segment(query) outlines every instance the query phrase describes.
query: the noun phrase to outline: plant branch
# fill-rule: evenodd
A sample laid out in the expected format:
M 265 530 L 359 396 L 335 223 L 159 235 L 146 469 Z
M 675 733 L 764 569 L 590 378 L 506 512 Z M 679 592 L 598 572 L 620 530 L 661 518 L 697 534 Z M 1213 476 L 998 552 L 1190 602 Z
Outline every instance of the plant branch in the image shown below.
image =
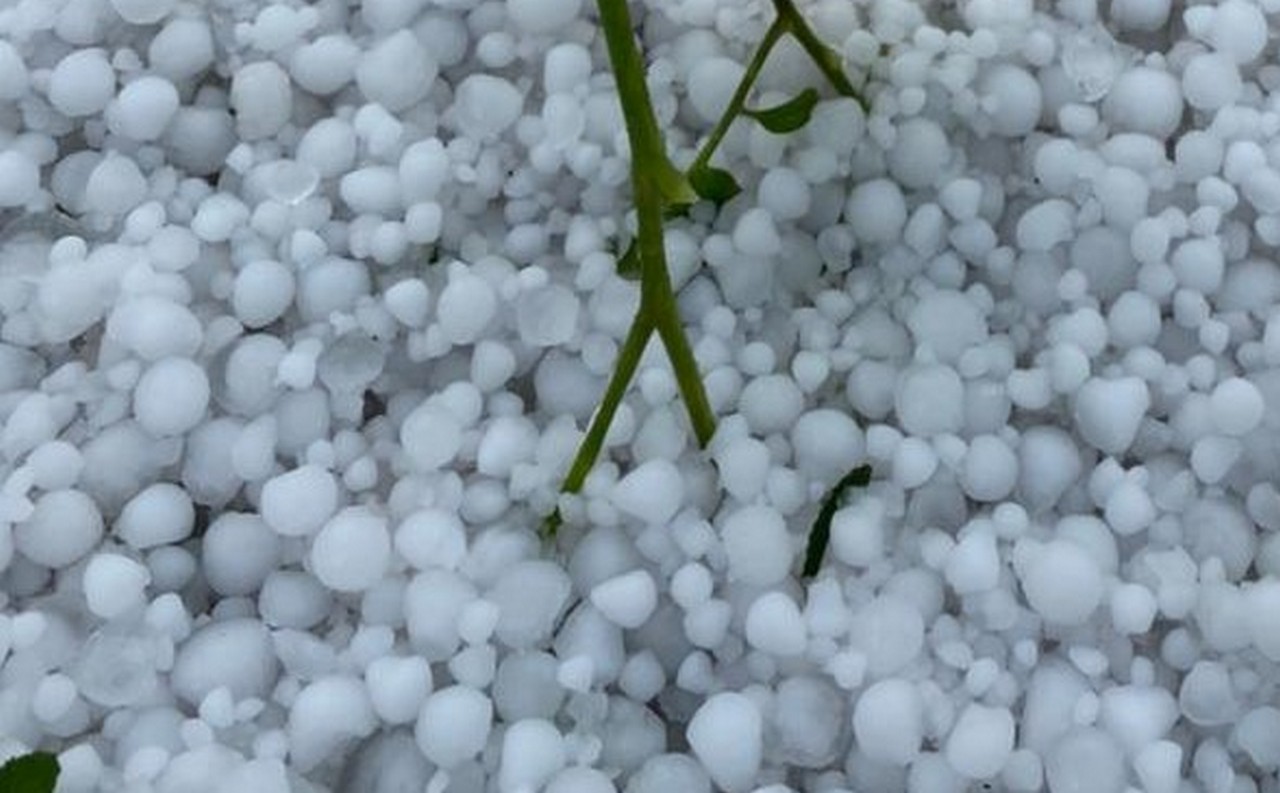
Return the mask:
M 869 109 L 866 99 L 853 86 L 844 72 L 840 56 L 817 37 L 792 0 L 772 0 L 778 16 L 778 21 L 784 25 L 787 32 L 795 38 L 835 90 L 845 96 L 856 99 L 865 111 Z
M 762 39 L 756 48 L 728 104 L 700 149 L 691 166 L 691 170 L 707 165 L 735 119 L 742 114 L 747 99 L 753 86 L 773 47 L 788 29 L 788 25 L 780 14 L 766 31 Z

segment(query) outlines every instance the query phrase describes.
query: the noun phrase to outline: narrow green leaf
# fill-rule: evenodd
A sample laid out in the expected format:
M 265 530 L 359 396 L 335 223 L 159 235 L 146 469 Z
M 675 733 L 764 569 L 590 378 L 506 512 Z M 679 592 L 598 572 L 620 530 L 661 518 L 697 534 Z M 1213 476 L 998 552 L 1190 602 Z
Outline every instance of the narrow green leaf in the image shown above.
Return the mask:
M 794 132 L 807 124 L 819 99 L 819 93 L 814 88 L 807 88 L 793 98 L 773 107 L 743 111 L 749 116 L 757 121 L 769 131 L 778 134 Z
M 831 523 L 840 506 L 842 498 L 847 490 L 854 487 L 865 487 L 870 481 L 872 471 L 870 465 L 862 465 L 851 470 L 829 491 L 811 528 L 807 544 L 803 575 L 810 578 L 818 572 L 830 540 Z
M 637 240 L 633 239 L 622 256 L 617 259 L 616 270 L 619 276 L 627 280 L 636 281 L 641 278 L 641 262 Z
M 0 767 L 0 793 L 51 793 L 54 789 L 60 770 L 55 755 L 44 752 L 35 752 L 13 758 Z
M 690 183 L 701 198 L 711 201 L 719 205 L 726 203 L 742 190 L 732 175 L 727 171 L 707 165 L 701 165 L 690 170 L 688 177 Z

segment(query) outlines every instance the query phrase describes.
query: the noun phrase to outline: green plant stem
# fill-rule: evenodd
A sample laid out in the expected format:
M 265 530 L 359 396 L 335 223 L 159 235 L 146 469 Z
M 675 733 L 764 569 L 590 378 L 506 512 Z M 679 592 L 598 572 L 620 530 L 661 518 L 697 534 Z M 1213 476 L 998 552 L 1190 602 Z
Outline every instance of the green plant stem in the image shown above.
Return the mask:
M 869 109 L 866 99 L 851 84 L 844 72 L 840 56 L 826 44 L 820 40 L 791 0 L 772 0 L 779 20 L 785 27 L 786 32 L 794 37 L 836 91 L 859 102 L 865 111 Z
M 691 169 L 707 165 L 735 119 L 742 113 L 751 90 L 772 49 L 788 29 L 788 24 L 780 14 L 769 27 L 756 48 L 728 104 L 696 156 Z

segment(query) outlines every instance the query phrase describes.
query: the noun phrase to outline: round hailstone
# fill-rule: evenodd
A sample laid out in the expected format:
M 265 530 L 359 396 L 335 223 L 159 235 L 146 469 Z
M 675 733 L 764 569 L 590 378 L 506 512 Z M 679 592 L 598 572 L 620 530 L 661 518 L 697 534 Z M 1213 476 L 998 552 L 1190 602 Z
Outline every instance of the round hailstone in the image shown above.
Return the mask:
M 664 525 L 671 520 L 683 504 L 684 494 L 684 481 L 679 469 L 670 461 L 663 459 L 653 459 L 643 463 L 620 480 L 610 492 L 610 501 L 621 511 L 650 525 Z
M 279 262 L 270 260 L 259 260 L 250 263 L 240 270 L 235 279 L 232 297 L 232 306 L 238 319 L 249 329 L 258 329 L 270 324 L 280 317 L 292 304 L 295 293 L 295 283 L 292 270 Z
M 1125 747 L 1126 751 L 1132 755 L 1163 737 L 1179 718 L 1177 701 L 1167 689 L 1153 686 L 1122 685 L 1112 687 L 1103 691 L 1100 698 L 1099 723 Z
M 1054 540 L 1031 552 L 1031 558 L 1018 570 L 1023 590 L 1029 604 L 1046 622 L 1067 626 L 1081 625 L 1088 620 L 1101 601 L 1105 591 L 1105 582 L 1097 562 L 1077 544 L 1064 540 Z
M 230 91 L 230 104 L 235 113 L 237 131 L 242 139 L 251 141 L 271 137 L 281 130 L 289 121 L 293 110 L 293 95 L 288 75 L 275 61 L 259 61 L 242 66 L 233 74 Z
M 1249 604 L 1249 624 L 1251 637 L 1254 645 L 1262 655 L 1273 661 L 1280 661 L 1280 581 L 1269 577 L 1256 583 L 1246 590 Z
M 18 99 L 25 95 L 29 87 L 29 76 L 27 68 L 22 56 L 14 46 L 9 41 L 0 41 L 0 101 L 10 101 Z
M 1258 387 L 1252 381 L 1238 377 L 1233 377 L 1220 382 L 1214 389 L 1210 397 L 1210 406 L 1213 422 L 1221 432 L 1235 436 L 1244 436 L 1256 429 L 1262 422 L 1266 408 L 1263 396 Z
M 197 707 L 210 692 L 223 687 L 229 689 L 235 702 L 252 697 L 265 698 L 277 677 L 278 663 L 270 633 L 262 623 L 254 619 L 239 618 L 217 621 L 198 630 L 178 648 L 170 678 L 173 692 L 190 705 Z
M 944 754 L 949 764 L 962 775 L 971 779 L 985 779 L 993 777 L 1003 768 L 1013 749 L 1015 733 L 1015 722 L 1008 708 L 983 706 L 972 702 L 966 707 L 953 727 L 946 742 Z
M 1170 136 L 1179 126 L 1184 111 L 1182 89 L 1177 79 L 1163 70 L 1148 66 L 1139 66 L 1123 72 L 1115 81 L 1102 104 L 1103 115 L 1116 131 L 1147 134 L 1162 140 Z
M 194 527 L 195 511 L 191 498 L 183 488 L 171 483 L 157 483 L 147 487 L 132 498 L 125 504 L 113 527 L 114 534 L 132 547 L 139 550 L 180 542 L 190 535 Z
M 601 771 L 584 766 L 574 765 L 559 771 L 550 781 L 544 789 L 544 793 L 616 793 L 617 789 L 610 777 Z
M 1073 414 L 1077 428 L 1085 441 L 1106 454 L 1119 456 L 1135 441 L 1142 420 L 1150 406 L 1150 396 L 1146 383 L 1138 377 L 1129 376 L 1111 380 L 1095 377 L 1088 380 L 1077 392 Z
M 652 576 L 645 570 L 635 570 L 608 579 L 592 588 L 589 598 L 593 606 L 612 622 L 625 629 L 635 629 L 647 622 L 657 606 L 657 588 Z
M 384 518 L 363 507 L 349 507 L 341 511 L 327 522 L 316 536 L 312 544 L 309 557 L 311 569 L 319 580 L 332 589 L 345 592 L 365 591 L 381 580 L 391 561 L 391 538 Z
M 83 586 L 88 608 L 97 616 L 109 620 L 134 610 L 145 603 L 145 589 L 152 579 L 147 567 L 123 555 L 110 553 L 99 553 L 92 557 L 84 571 Z
M 887 179 L 880 178 L 861 183 L 854 188 L 847 201 L 844 212 L 845 218 L 859 241 L 869 244 L 890 243 L 898 239 L 907 220 L 907 210 L 905 198 L 899 185 Z
M 789 657 L 797 656 L 804 652 L 807 642 L 805 623 L 799 608 L 791 597 L 781 592 L 768 592 L 751 603 L 745 620 L 744 631 L 748 644 L 758 650 L 778 656 Z
M 48 492 L 37 499 L 29 516 L 13 528 L 13 546 L 30 560 L 45 567 L 56 569 L 68 566 L 90 552 L 99 542 L 103 534 L 104 522 L 95 501 L 82 491 L 66 489 Z
M 358 678 L 345 675 L 330 675 L 316 680 L 302 689 L 291 704 L 287 728 L 289 740 L 289 759 L 302 772 L 311 769 L 342 749 L 352 741 L 370 735 L 378 727 L 378 720 L 373 708 L 366 688 Z
M 1047 199 L 1027 209 L 1018 220 L 1015 232 L 1018 247 L 1027 252 L 1046 252 L 1052 250 L 1058 244 L 1072 239 L 1075 233 L 1075 207 L 1063 199 Z
M 127 213 L 145 200 L 148 194 L 148 181 L 132 158 L 111 153 L 100 161 L 90 174 L 84 191 L 84 206 L 86 210 L 112 216 L 118 216 Z
M 800 172 L 791 168 L 779 166 L 770 169 L 762 176 L 757 192 L 757 202 L 777 220 L 784 221 L 798 220 L 808 214 L 811 206 L 811 188 L 809 183 Z
M 936 122 L 922 117 L 914 117 L 903 122 L 898 128 L 894 143 L 887 155 L 889 170 L 895 181 L 908 188 L 917 189 L 929 186 L 942 175 L 951 158 L 951 154 L 946 134 Z
M 178 81 L 194 76 L 213 64 L 215 56 L 213 37 L 208 24 L 199 17 L 179 17 L 169 21 L 152 40 L 148 48 L 148 59 L 153 69 L 174 81 Z
M 74 117 L 89 116 L 103 111 L 114 97 L 116 77 L 103 49 L 79 49 L 66 56 L 56 64 L 48 79 L 48 99 L 55 109 L 67 116 Z
M 195 428 L 205 416 L 210 396 L 210 386 L 205 370 L 188 358 L 165 358 L 153 364 L 145 371 L 135 387 L 133 403 L 134 413 L 140 425 L 151 434 L 158 437 L 181 435 Z
M 1208 39 L 1215 49 L 1231 58 L 1237 64 L 1248 64 L 1259 57 L 1265 48 L 1268 38 L 1268 25 L 1262 10 L 1256 4 L 1242 0 L 1227 0 L 1214 8 L 1211 25 L 1208 31 Z
M 852 645 L 866 656 L 867 670 L 873 677 L 884 677 L 902 669 L 918 656 L 924 644 L 924 621 L 920 612 L 913 603 L 901 596 L 887 594 L 878 596 L 858 609 L 851 621 Z
M 409 414 L 402 423 L 399 435 L 402 448 L 409 459 L 418 470 L 425 472 L 436 470 L 449 463 L 462 448 L 463 430 L 461 424 L 453 414 L 442 407 L 432 404 L 423 404 Z
M 466 272 L 459 272 L 452 275 L 440 295 L 437 306 L 437 314 L 441 329 L 446 339 L 454 344 L 470 344 L 477 341 L 496 313 L 498 305 L 494 291 L 484 279 Z
M 179 108 L 180 98 L 178 91 L 168 79 L 153 75 L 145 75 L 130 82 L 122 89 L 106 111 L 106 118 L 109 129 L 113 132 L 135 141 L 146 142 L 157 140 L 162 136 Z
M 523 293 L 517 301 L 516 312 L 516 322 L 521 341 L 530 346 L 545 347 L 563 345 L 572 339 L 577 329 L 580 306 L 578 298 L 570 288 L 558 284 L 550 285 Z
M 994 435 L 980 435 L 973 439 L 965 456 L 960 478 L 965 494 L 975 501 L 990 502 L 1001 501 L 1011 494 L 1017 484 L 1019 471 L 1017 456 L 1002 439 Z
M 501 790 L 536 790 L 564 766 L 567 758 L 567 747 L 563 736 L 551 722 L 543 719 L 522 719 L 508 726 L 503 736 L 501 759 L 498 772 L 499 786 Z
M 552 33 L 561 30 L 577 18 L 581 8 L 582 0 L 509 0 L 506 5 L 508 18 L 522 33 L 534 35 Z
M 938 361 L 948 364 L 956 361 L 964 351 L 987 340 L 989 335 L 986 318 L 981 308 L 965 294 L 954 290 L 940 289 L 929 293 L 921 298 L 908 314 L 907 325 L 918 345 L 928 346 Z
M 462 685 L 454 685 L 431 694 L 423 704 L 415 728 L 415 740 L 422 753 L 436 766 L 448 770 L 470 760 L 484 749 L 492 726 L 493 704 L 481 691 Z
M 1280 709 L 1270 706 L 1263 706 L 1251 710 L 1238 721 L 1233 730 L 1233 739 L 1256 765 L 1268 772 L 1273 773 L 1280 767 L 1280 741 L 1276 741 L 1280 733 Z
M 426 96 L 437 77 L 439 66 L 412 31 L 405 29 L 391 34 L 363 54 L 355 70 L 355 79 L 360 90 L 371 102 L 375 102 L 392 112 L 408 109 Z
M 913 436 L 927 437 L 947 433 L 957 433 L 964 427 L 964 385 L 959 375 L 950 367 L 937 364 L 924 364 L 911 367 L 899 376 L 895 397 L 895 408 L 902 428 Z
M 0 208 L 24 206 L 35 198 L 40 188 L 40 175 L 39 166 L 28 154 L 15 150 L 0 152 Z
M 269 479 L 262 487 L 259 504 L 261 516 L 273 530 L 285 536 L 307 536 L 318 530 L 332 516 L 338 505 L 338 486 L 333 474 L 318 465 L 305 465 Z
M 739 509 L 725 519 L 721 529 L 721 537 L 728 560 L 728 576 L 730 580 L 757 586 L 769 586 L 784 579 L 791 567 L 792 557 L 791 541 L 784 518 L 773 508 L 762 506 L 749 506 Z
M 1054 746 L 1045 759 L 1044 771 L 1050 793 L 1070 791 L 1088 791 L 1092 793 L 1123 793 L 1127 776 L 1123 752 L 1108 733 L 1092 727 L 1080 727 L 1071 731 Z
M 572 582 L 561 567 L 550 562 L 539 560 L 526 560 L 507 566 L 485 597 L 497 606 L 499 615 L 495 630 L 496 638 L 510 648 L 527 649 L 547 640 L 568 603 L 572 590 Z
M 150 25 L 159 22 L 171 13 L 176 4 L 177 0 L 111 0 L 111 5 L 123 20 L 135 25 Z
M 742 76 L 744 69 L 738 62 L 724 56 L 712 56 L 698 59 L 690 70 L 686 81 L 689 103 L 696 114 L 708 124 L 712 123 L 718 119 L 728 106 L 735 88 Z
M 457 568 L 466 556 L 467 548 L 466 528 L 461 520 L 455 513 L 437 508 L 425 508 L 408 515 L 395 530 L 394 548 L 413 568 L 424 569 L 432 567 L 452 570 Z
M 409 724 L 416 720 L 423 703 L 432 690 L 433 678 L 429 662 L 418 656 L 398 656 L 388 655 L 373 660 L 366 668 L 364 677 L 373 707 L 379 717 L 391 724 Z
M 1007 137 L 1024 137 L 1034 130 L 1040 118 L 1043 101 L 1039 82 L 1024 69 L 1010 64 L 1001 64 L 993 68 L 983 76 L 978 90 L 993 106 L 989 112 L 992 129 L 996 134 Z
M 859 750 L 871 760 L 898 766 L 908 766 L 919 753 L 924 733 L 924 704 L 916 686 L 902 679 L 892 678 L 874 683 L 859 696 L 854 711 L 852 725 Z
M 709 697 L 698 709 L 688 724 L 686 735 L 693 752 L 716 783 L 730 793 L 743 793 L 750 789 L 761 764 L 763 749 L 763 720 L 755 703 L 744 695 L 734 692 L 721 692 Z
M 798 418 L 791 430 L 791 443 L 797 469 L 806 476 L 825 483 L 834 483 L 862 458 L 865 452 L 865 443 L 862 432 L 853 418 L 844 412 L 830 409 L 818 409 L 807 412 Z
M 225 596 L 251 595 L 259 590 L 266 578 L 279 564 L 282 548 L 280 537 L 258 515 L 225 511 L 207 529 L 203 537 L 200 557 L 205 579 L 214 591 Z
M 109 316 L 106 325 L 106 335 L 147 362 L 155 361 L 173 356 L 184 358 L 192 357 L 200 349 L 204 336 L 204 330 L 199 318 L 185 306 L 158 295 L 142 295 L 119 303 Z
M 523 108 L 523 95 L 510 81 L 491 75 L 478 73 L 466 76 L 457 87 L 451 112 L 459 132 L 469 138 L 480 140 L 497 138 L 520 118 Z
M 998 586 L 1001 564 L 995 536 L 987 531 L 971 531 L 954 546 L 947 558 L 945 576 L 947 582 L 960 596 L 991 590 Z
M 1187 64 L 1182 77 L 1182 88 L 1188 104 L 1197 110 L 1213 112 L 1224 106 L 1232 104 L 1238 99 L 1243 89 L 1243 81 L 1235 64 L 1229 56 L 1221 53 L 1208 53 L 1193 57 Z
M 347 85 L 354 77 L 361 54 L 361 49 L 347 34 L 341 33 L 322 36 L 295 49 L 290 58 L 290 73 L 294 81 L 305 90 L 318 96 L 327 96 L 337 92 Z
M 738 409 L 754 433 L 762 436 L 791 429 L 804 409 L 804 395 L 791 377 L 779 374 L 771 374 L 754 378 L 743 388 L 738 400 Z

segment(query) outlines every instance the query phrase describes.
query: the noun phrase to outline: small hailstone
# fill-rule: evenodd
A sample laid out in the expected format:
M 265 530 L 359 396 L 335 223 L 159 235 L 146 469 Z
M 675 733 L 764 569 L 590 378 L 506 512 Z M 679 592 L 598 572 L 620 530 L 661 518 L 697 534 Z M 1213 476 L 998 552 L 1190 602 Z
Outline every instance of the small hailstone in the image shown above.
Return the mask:
M 835 482 L 862 458 L 865 444 L 862 433 L 853 419 L 847 413 L 830 409 L 817 409 L 805 413 L 796 420 L 791 432 L 791 441 L 794 452 L 796 466 L 801 473 L 824 482 Z
M 1075 423 L 1082 437 L 1096 448 L 1108 454 L 1118 454 L 1126 450 L 1135 440 L 1141 423 L 1150 405 L 1150 395 L 1146 384 L 1137 377 L 1126 377 L 1110 380 L 1095 377 L 1087 381 L 1076 394 L 1074 412 Z
M 961 484 L 967 495 L 977 501 L 994 502 L 1002 500 L 1012 493 L 1017 482 L 1019 470 L 1017 457 L 1005 442 L 995 435 L 979 435 L 970 442 L 961 473 Z
M 232 512 L 224 512 L 210 524 L 202 538 L 201 563 L 205 578 L 212 590 L 224 596 L 251 595 L 259 590 L 268 575 L 276 568 L 281 556 L 281 544 L 279 536 L 257 515 Z
M 462 272 L 452 276 L 440 295 L 437 307 L 437 313 L 441 329 L 445 337 L 454 344 L 467 344 L 475 342 L 498 310 L 497 297 L 488 283 L 478 276 Z
M 343 747 L 350 741 L 366 737 L 377 729 L 378 719 L 369 700 L 367 691 L 359 679 L 345 675 L 330 675 L 313 681 L 300 691 L 290 707 L 287 729 L 289 737 L 289 759 L 301 771 L 309 770 Z
M 762 506 L 749 506 L 740 509 L 728 516 L 722 525 L 721 534 L 728 560 L 728 578 L 750 585 L 768 586 L 785 578 L 792 562 L 791 542 L 784 519 L 775 509 Z
M 1030 558 L 1020 565 L 1015 564 L 1027 600 L 1033 609 L 1049 623 L 1069 626 L 1082 624 L 1091 616 L 1101 601 L 1105 591 L 1105 581 L 1097 562 L 1081 546 L 1066 540 L 1054 540 L 1041 547 L 1030 550 Z
M 115 94 L 115 73 L 102 49 L 76 49 L 57 63 L 49 76 L 48 99 L 55 109 L 67 116 L 77 117 L 93 115 L 105 109 Z
M 1001 567 L 999 553 L 994 535 L 987 531 L 972 531 L 960 540 L 947 557 L 945 575 L 947 582 L 958 594 L 965 595 L 992 589 L 998 584 Z
M 581 9 L 582 0 L 553 0 L 549 2 L 542 0 L 511 0 L 506 8 L 508 18 L 523 33 L 537 35 L 550 33 L 561 30 L 576 19 Z
M 361 52 L 360 47 L 346 34 L 330 34 L 322 36 L 295 49 L 290 57 L 289 72 L 295 82 L 305 90 L 318 96 L 327 96 L 337 92 L 347 85 L 354 77 Z
M 693 752 L 716 783 L 731 793 L 744 793 L 750 788 L 762 761 L 763 749 L 763 719 L 755 703 L 744 695 L 733 692 L 721 692 L 709 697 L 694 714 L 687 727 L 686 735 Z
M 0 45 L 0 101 L 9 101 L 21 98 L 27 91 L 29 87 L 29 75 L 26 65 L 16 47 L 8 41 L 2 41 Z
M 985 706 L 971 702 L 962 712 L 947 738 L 944 753 L 949 764 L 962 775 L 971 779 L 990 779 L 1000 772 L 1014 747 L 1015 723 L 1011 712 L 1006 708 Z
M 1230 58 L 1237 64 L 1247 64 L 1257 58 L 1264 50 L 1268 39 L 1266 19 L 1261 9 L 1253 3 L 1242 0 L 1228 0 L 1214 7 L 1207 38 L 1214 48 Z
M 394 545 L 398 553 L 413 566 L 422 569 L 437 567 L 448 569 L 456 569 L 466 555 L 467 543 L 465 526 L 455 513 L 436 508 L 426 508 L 412 513 L 402 521 L 395 531 Z
M 161 137 L 178 110 L 180 103 L 179 93 L 170 81 L 161 76 L 147 75 L 133 80 L 122 89 L 107 109 L 105 114 L 108 126 L 114 132 L 135 141 L 144 142 L 153 141 Z
M 210 623 L 193 634 L 181 645 L 173 662 L 171 684 L 174 694 L 196 707 L 211 692 L 220 687 L 227 687 L 237 701 L 252 697 L 266 698 L 268 686 L 274 683 L 278 669 L 278 662 L 272 644 L 271 634 L 260 621 L 247 618 L 232 618 Z
M 886 537 L 884 505 L 878 498 L 859 498 L 856 502 L 836 511 L 831 520 L 831 554 L 843 563 L 856 567 L 868 567 L 881 559 L 885 551 Z
M 29 516 L 13 528 L 13 547 L 36 564 L 55 569 L 66 567 L 82 557 L 94 548 L 102 537 L 104 525 L 102 516 L 94 500 L 80 490 L 65 489 L 48 492 L 38 497 Z
M 155 436 L 181 435 L 196 427 L 203 420 L 210 398 L 210 386 L 205 370 L 189 359 L 176 357 L 163 359 L 149 366 L 139 380 L 134 392 L 134 412 L 143 428 Z
M 871 760 L 901 766 L 909 765 L 919 753 L 924 734 L 924 704 L 917 687 L 908 681 L 897 678 L 890 678 L 874 683 L 858 696 L 852 720 L 854 734 L 859 750 Z
M 1195 109 L 1207 112 L 1213 112 L 1236 101 L 1243 89 L 1243 83 L 1235 64 L 1229 56 L 1221 53 L 1195 55 L 1187 64 L 1182 75 L 1182 89 L 1188 103 Z
M 1122 73 L 1115 81 L 1103 102 L 1103 116 L 1117 131 L 1147 134 L 1160 139 L 1168 138 L 1177 128 L 1183 115 L 1183 96 L 1181 87 L 1176 79 L 1167 72 L 1151 66 L 1138 66 Z
M 189 536 L 194 526 L 195 512 L 192 500 L 185 490 L 176 485 L 168 483 L 155 483 L 142 490 L 125 504 L 114 525 L 114 533 L 135 549 L 145 550 L 156 546 L 179 542 Z
M 420 656 L 399 656 L 387 655 L 374 660 L 366 667 L 364 677 L 373 709 L 381 719 L 392 724 L 410 724 L 417 718 L 422 705 L 431 692 L 433 680 L 430 665 Z
M 765 486 L 771 462 L 769 449 L 763 441 L 748 437 L 734 439 L 715 451 L 715 459 L 721 483 L 725 490 L 742 502 L 750 502 Z
M 717 120 L 728 106 L 734 89 L 743 74 L 744 68 L 738 62 L 729 58 L 712 54 L 697 60 L 690 70 L 686 80 L 689 102 L 696 115 L 709 124 Z
M 681 507 L 684 497 L 683 478 L 676 466 L 668 460 L 654 459 L 643 463 L 620 480 L 610 493 L 610 500 L 621 511 L 651 525 L 661 525 L 667 523 Z
M 473 139 L 480 140 L 498 137 L 518 120 L 523 109 L 523 97 L 518 89 L 508 80 L 491 75 L 476 73 L 468 76 L 461 81 L 455 91 L 452 111 L 460 132 Z
M 807 214 L 811 205 L 811 192 L 810 185 L 798 171 L 785 167 L 776 167 L 769 170 L 762 176 L 758 190 L 758 201 L 761 207 L 770 213 L 775 220 L 786 221 L 799 219 Z
M 1031 207 L 1019 218 L 1015 232 L 1018 246 L 1026 251 L 1039 252 L 1049 251 L 1058 244 L 1071 239 L 1074 234 L 1075 210 L 1072 205 L 1062 199 L 1048 199 Z
M 386 571 L 391 559 L 391 540 L 384 518 L 363 507 L 350 507 L 341 511 L 327 522 L 317 534 L 312 544 L 309 557 L 312 570 L 319 580 L 333 590 L 350 592 L 368 589 L 378 582 Z
M 35 198 L 40 188 L 40 178 L 39 165 L 26 153 L 12 149 L 0 153 L 0 208 L 24 206 Z
M 240 67 L 232 77 L 230 92 L 230 103 L 236 114 L 237 129 L 242 139 L 253 140 L 271 137 L 281 130 L 289 120 L 293 109 L 293 94 L 288 74 L 274 61 L 259 61 Z
M 1261 392 L 1255 384 L 1249 380 L 1237 376 L 1223 381 L 1215 387 L 1210 397 L 1210 404 L 1213 421 L 1220 431 L 1233 436 L 1246 436 L 1261 424 L 1265 411 L 1265 403 Z
M 922 297 L 907 317 L 907 325 L 919 345 L 927 345 L 939 362 L 954 363 L 966 349 L 987 340 L 988 334 L 986 319 L 980 307 L 964 294 L 953 290 L 936 290 Z
M 855 612 L 850 624 L 853 647 L 865 656 L 867 672 L 876 677 L 890 675 L 911 663 L 919 654 L 924 644 L 924 620 L 914 603 L 899 595 L 882 594 L 865 604 Z
M 1041 114 L 1042 98 L 1040 84 L 1025 69 L 1009 64 L 1003 64 L 986 72 L 979 85 L 979 91 L 991 101 L 990 119 L 994 133 L 1007 137 L 1020 137 L 1028 134 L 1035 129 Z
M 1273 771 L 1280 766 L 1280 746 L 1274 738 L 1280 734 L 1280 709 L 1270 706 L 1262 706 L 1251 710 L 1242 717 L 1233 728 L 1233 739 L 1244 751 L 1257 766 L 1268 771 Z
M 493 705 L 487 696 L 475 689 L 460 685 L 454 685 L 431 694 L 422 706 L 415 728 L 415 739 L 423 754 L 433 763 L 443 769 L 452 769 L 476 756 L 486 745 L 492 725 Z
M 265 259 L 252 262 L 243 267 L 236 276 L 232 298 L 232 306 L 237 318 L 248 328 L 255 329 L 269 325 L 285 313 L 292 303 L 295 295 L 295 283 L 292 271 L 280 262 Z
M 558 729 L 547 719 L 522 719 L 508 726 L 503 735 L 501 758 L 498 771 L 498 784 L 500 790 L 513 792 L 539 789 L 551 777 L 563 767 L 567 759 L 565 740 Z
M 804 650 L 807 642 L 805 624 L 798 607 L 789 595 L 779 592 L 769 592 L 756 599 L 749 607 L 744 625 L 745 634 L 748 644 L 757 649 L 774 655 L 787 657 L 800 655 Z
M 145 566 L 123 555 L 108 553 L 99 553 L 92 557 L 85 569 L 83 584 L 88 608 L 96 615 L 104 619 L 112 619 L 136 608 L 145 602 L 145 589 L 152 577 Z
M 895 398 L 895 408 L 902 428 L 912 435 L 924 437 L 961 431 L 964 424 L 964 385 L 958 374 L 951 367 L 935 364 L 923 364 L 906 369 L 900 376 Z
M 147 198 L 148 182 L 132 158 L 109 153 L 91 172 L 85 188 L 84 201 L 86 210 L 115 216 L 127 213 Z
M 591 603 L 612 622 L 625 629 L 635 629 L 647 622 L 657 605 L 657 587 L 651 575 L 643 570 L 635 570 L 609 579 L 595 586 L 589 596 Z
M 739 397 L 738 408 L 755 434 L 763 435 L 791 428 L 804 408 L 804 395 L 792 379 L 786 375 L 772 374 L 753 378 L 743 389 Z
M 887 179 L 880 178 L 861 183 L 851 193 L 845 206 L 844 214 L 855 235 L 864 243 L 890 243 L 898 238 L 907 220 L 907 208 L 901 188 L 895 183 Z

